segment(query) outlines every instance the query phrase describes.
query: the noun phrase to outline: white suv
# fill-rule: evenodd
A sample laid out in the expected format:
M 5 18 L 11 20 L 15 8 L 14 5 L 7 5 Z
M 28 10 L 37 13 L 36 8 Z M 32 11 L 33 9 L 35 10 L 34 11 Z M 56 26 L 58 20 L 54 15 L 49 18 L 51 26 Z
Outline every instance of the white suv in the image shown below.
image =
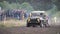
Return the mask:
M 32 11 L 29 16 L 27 20 L 27 27 L 33 26 L 40 25 L 40 27 L 44 27 L 43 26 L 47 27 L 48 25 L 48 18 L 45 12 L 46 11 Z

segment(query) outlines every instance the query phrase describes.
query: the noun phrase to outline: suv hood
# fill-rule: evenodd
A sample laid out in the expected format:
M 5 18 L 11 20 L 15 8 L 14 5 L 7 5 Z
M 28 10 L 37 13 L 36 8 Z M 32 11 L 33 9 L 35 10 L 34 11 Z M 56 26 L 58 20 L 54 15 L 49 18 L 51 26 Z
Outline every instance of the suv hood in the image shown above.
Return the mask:
M 41 18 L 39 17 L 29 17 L 32 19 Z
M 43 17 L 31 17 L 29 18 L 34 19 L 39 18 L 40 20 L 44 20 Z

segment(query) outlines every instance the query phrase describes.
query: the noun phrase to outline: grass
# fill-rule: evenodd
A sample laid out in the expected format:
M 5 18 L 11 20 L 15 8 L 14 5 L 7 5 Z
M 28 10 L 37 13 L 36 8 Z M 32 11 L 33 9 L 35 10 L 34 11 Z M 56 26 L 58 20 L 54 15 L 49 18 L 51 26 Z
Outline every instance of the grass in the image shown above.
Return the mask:
M 25 20 L 18 20 L 14 19 L 10 19 L 8 20 L 0 21 L 0 27 L 14 27 L 21 26 L 25 26 L 26 24 Z

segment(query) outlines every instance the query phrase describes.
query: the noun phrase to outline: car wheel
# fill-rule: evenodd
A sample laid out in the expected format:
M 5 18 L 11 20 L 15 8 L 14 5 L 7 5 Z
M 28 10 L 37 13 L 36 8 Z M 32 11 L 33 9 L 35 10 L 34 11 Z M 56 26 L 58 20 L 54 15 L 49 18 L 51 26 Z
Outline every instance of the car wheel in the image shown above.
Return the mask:
M 31 24 L 27 23 L 27 27 L 30 27 L 30 25 Z

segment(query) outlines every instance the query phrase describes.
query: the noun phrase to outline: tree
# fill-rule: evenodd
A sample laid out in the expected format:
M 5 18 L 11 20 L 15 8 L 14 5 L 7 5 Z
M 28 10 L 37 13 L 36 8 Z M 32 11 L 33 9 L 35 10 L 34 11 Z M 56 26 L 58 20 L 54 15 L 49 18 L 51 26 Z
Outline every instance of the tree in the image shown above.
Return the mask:
M 57 7 L 59 12 L 60 10 L 60 0 L 52 0 L 53 4 L 55 4 Z
M 28 3 L 25 2 L 21 4 L 20 9 L 28 10 L 26 11 L 28 12 L 33 11 L 34 10 L 32 6 Z
M 54 5 L 52 9 L 48 10 L 47 13 L 52 17 L 55 13 L 56 15 L 56 13 L 58 10 L 56 6 Z
M 5 1 L 1 2 L 0 1 L 0 6 L 4 9 L 9 9 L 9 3 Z

